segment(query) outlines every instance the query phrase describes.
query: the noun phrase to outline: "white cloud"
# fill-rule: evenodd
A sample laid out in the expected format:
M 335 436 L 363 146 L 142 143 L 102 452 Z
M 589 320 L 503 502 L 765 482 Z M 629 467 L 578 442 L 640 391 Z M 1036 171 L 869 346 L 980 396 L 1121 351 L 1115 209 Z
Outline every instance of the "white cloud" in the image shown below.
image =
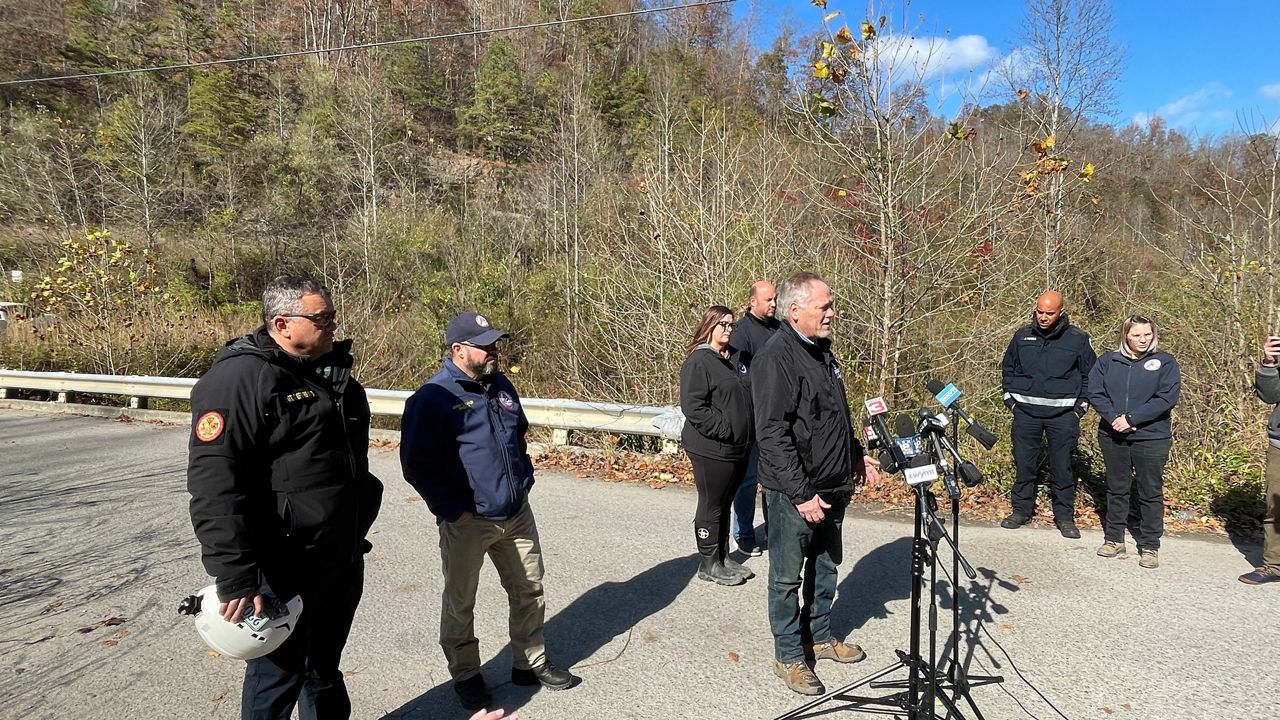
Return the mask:
M 1150 112 L 1138 112 L 1132 118 L 1132 122 L 1139 125 L 1145 125 L 1154 117 L 1160 117 L 1173 129 L 1194 129 L 1198 122 L 1210 121 L 1210 125 L 1231 117 L 1231 110 L 1223 108 L 1223 104 L 1234 94 L 1229 89 L 1217 83 L 1212 83 L 1196 90 L 1189 94 L 1171 101 Z
M 997 50 L 982 35 L 965 35 L 954 38 L 942 37 L 915 37 L 899 35 L 884 36 L 875 45 L 873 51 L 878 53 L 881 63 L 909 67 L 922 78 L 945 77 L 984 68 L 998 56 Z
M 1280 100 L 1280 83 L 1273 83 L 1260 87 L 1258 93 L 1264 97 L 1273 100 Z

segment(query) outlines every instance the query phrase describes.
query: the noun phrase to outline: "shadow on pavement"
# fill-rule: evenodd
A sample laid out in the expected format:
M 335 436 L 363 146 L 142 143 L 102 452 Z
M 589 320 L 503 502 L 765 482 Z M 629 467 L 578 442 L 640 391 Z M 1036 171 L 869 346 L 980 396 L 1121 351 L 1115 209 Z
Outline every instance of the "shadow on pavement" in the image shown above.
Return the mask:
M 911 570 L 910 566 L 912 537 L 903 537 L 874 549 L 858 561 L 838 587 L 836 600 L 832 609 L 831 626 L 834 637 L 845 638 L 864 626 L 869 620 L 889 618 L 888 602 L 909 598 L 911 588 Z
M 639 622 L 669 606 L 685 588 L 693 575 L 697 564 L 693 554 L 668 560 L 622 582 L 606 582 L 585 592 L 547 622 L 545 628 L 548 660 L 559 667 L 571 669 L 632 628 Z M 382 720 L 435 720 L 439 718 L 465 718 L 471 715 L 461 708 L 449 681 L 436 686 L 384 716 Z M 508 645 L 480 668 L 494 698 L 493 705 L 512 712 L 525 705 L 539 688 L 513 685 L 510 681 L 511 649 Z

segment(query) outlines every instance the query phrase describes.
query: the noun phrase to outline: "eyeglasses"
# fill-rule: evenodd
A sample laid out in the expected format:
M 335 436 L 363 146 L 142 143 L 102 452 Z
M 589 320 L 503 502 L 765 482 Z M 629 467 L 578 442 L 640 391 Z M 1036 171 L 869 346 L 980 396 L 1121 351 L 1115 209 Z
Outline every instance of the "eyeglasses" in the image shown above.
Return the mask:
M 301 318 L 311 321 L 316 327 L 321 329 L 330 327 L 336 323 L 336 313 L 332 311 L 310 314 L 281 314 L 280 317 Z
M 732 330 L 736 328 L 736 323 L 731 321 L 720 321 L 715 323 L 715 327 Z
M 458 344 L 482 350 L 489 352 L 496 351 L 497 347 L 497 342 L 490 343 L 486 345 L 480 345 L 464 341 L 460 341 Z
M 1131 324 L 1152 324 L 1152 320 L 1147 317 L 1139 315 L 1134 315 L 1127 318 L 1127 322 Z

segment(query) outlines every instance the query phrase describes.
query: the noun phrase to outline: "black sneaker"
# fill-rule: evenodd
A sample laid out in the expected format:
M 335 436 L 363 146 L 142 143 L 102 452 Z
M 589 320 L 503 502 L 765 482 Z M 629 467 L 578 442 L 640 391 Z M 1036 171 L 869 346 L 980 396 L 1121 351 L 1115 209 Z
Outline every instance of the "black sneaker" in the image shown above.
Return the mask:
M 1005 518 L 1000 522 L 1000 526 L 1007 529 L 1016 529 L 1030 522 L 1032 518 L 1028 515 L 1025 515 L 1015 512 Z
M 1055 520 L 1055 524 L 1064 538 L 1073 539 L 1079 539 L 1081 534 L 1073 519 L 1062 519 Z
M 470 678 L 453 682 L 453 689 L 458 694 L 461 705 L 465 709 L 474 711 L 488 707 L 492 699 L 481 673 Z
M 753 557 L 757 557 L 762 555 L 762 550 L 753 538 L 736 539 L 736 545 L 738 550 L 748 556 Z
M 552 690 L 563 690 L 572 687 L 578 679 L 568 671 L 557 668 L 549 662 L 545 662 L 536 668 L 528 669 L 513 668 L 511 676 L 513 684 L 525 686 L 539 685 Z

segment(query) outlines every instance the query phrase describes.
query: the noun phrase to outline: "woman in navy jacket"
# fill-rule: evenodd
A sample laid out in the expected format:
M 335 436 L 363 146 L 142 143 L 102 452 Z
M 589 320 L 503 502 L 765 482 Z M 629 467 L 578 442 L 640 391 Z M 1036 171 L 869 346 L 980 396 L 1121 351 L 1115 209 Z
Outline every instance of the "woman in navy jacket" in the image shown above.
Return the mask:
M 1158 567 L 1158 551 L 1163 530 L 1164 504 L 1162 475 L 1171 447 L 1171 411 L 1178 401 L 1181 383 L 1179 365 L 1170 354 L 1157 350 L 1158 338 L 1156 326 L 1148 317 L 1131 316 L 1122 323 L 1118 349 L 1103 354 L 1092 369 L 1089 379 L 1089 401 L 1100 417 L 1098 441 L 1106 466 L 1107 488 L 1107 507 L 1104 543 L 1096 553 L 1104 558 L 1125 556 L 1124 532 L 1127 522 L 1136 542 L 1141 567 L 1152 568 Z M 1130 494 L 1136 481 L 1138 506 L 1131 507 Z
M 755 574 L 730 558 L 728 553 L 729 511 L 733 498 L 746 473 L 749 449 L 753 435 L 753 409 L 746 367 L 728 345 L 734 326 L 734 315 L 728 307 L 714 304 L 704 312 L 693 333 L 693 339 L 680 372 L 680 404 L 685 417 L 681 440 L 692 463 L 698 499 L 694 522 L 696 544 L 702 559 L 698 578 L 724 585 L 740 585 Z

